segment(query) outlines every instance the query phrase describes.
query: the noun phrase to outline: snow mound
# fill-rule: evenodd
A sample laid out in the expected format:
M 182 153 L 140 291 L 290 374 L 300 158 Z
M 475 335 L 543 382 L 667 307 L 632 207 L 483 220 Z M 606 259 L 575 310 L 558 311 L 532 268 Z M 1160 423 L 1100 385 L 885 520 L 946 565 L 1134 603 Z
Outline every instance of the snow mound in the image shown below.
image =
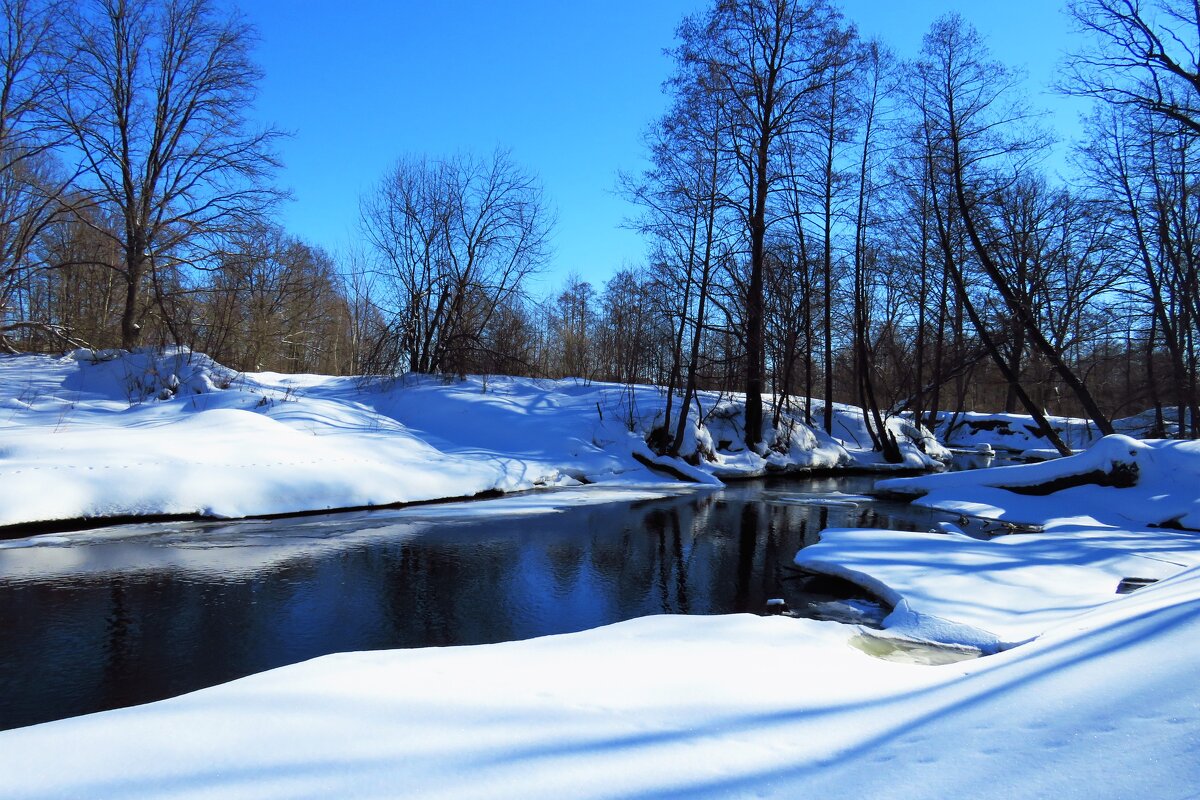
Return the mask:
M 854 582 L 891 604 L 895 610 L 884 621 L 885 630 L 914 639 L 969 646 L 988 653 L 1025 643 L 1078 614 L 1114 601 L 1122 579 L 1134 576 L 1155 580 L 1166 579 L 1190 565 L 1200 565 L 1200 539 L 1180 531 L 1054 530 L 1042 534 L 1007 536 L 985 541 L 960 534 L 909 532 L 869 529 L 830 529 L 822 532 L 820 542 L 800 550 L 794 563 L 809 571 L 835 575 Z
M 1021 524 L 1044 525 L 1067 521 L 1123 527 L 1134 525 L 1181 528 L 1200 531 L 1200 497 L 1195 487 L 1200 484 L 1200 442 L 1162 440 L 1143 442 L 1118 434 L 1105 437 L 1081 454 L 1042 463 L 878 481 L 875 491 L 950 512 Z
M 73 520 L 139 516 L 241 517 L 387 505 L 586 483 L 650 486 L 721 485 L 721 479 L 780 472 L 865 466 L 884 470 L 873 453 L 815 431 L 787 412 L 769 429 L 762 449 L 754 452 L 743 447 L 744 405 L 739 398 L 702 391 L 691 414 L 681 458 L 665 458 L 646 445 L 666 421 L 666 394 L 656 387 L 482 376 L 450 381 L 427 376 L 375 379 L 232 372 L 204 355 L 181 349 L 125 351 L 76 351 L 63 356 L 0 356 L 0 526 Z M 906 439 L 905 467 L 928 468 L 938 462 L 912 440 Z M 837 418 L 843 429 L 854 429 L 854 409 L 839 408 Z
M 228 389 L 238 383 L 239 377 L 237 373 L 217 363 L 207 356 L 181 348 L 145 348 L 130 352 L 115 350 L 75 350 L 63 356 L 62 361 L 78 365 L 78 370 L 63 372 L 64 378 L 60 386 L 63 393 L 74 393 L 77 400 L 88 399 L 104 402 L 125 402 L 131 405 L 154 400 L 168 400 L 174 397 L 208 393 Z

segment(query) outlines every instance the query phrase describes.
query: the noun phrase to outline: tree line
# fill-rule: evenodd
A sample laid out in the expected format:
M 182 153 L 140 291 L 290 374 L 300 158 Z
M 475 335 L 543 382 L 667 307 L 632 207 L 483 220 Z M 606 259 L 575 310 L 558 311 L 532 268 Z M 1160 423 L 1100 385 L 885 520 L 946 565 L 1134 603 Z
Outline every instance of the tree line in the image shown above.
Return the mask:
M 966 408 L 1028 412 L 1054 441 L 1045 413 L 1086 415 L 1104 433 L 1114 418 L 1151 408 L 1158 431 L 1200 437 L 1198 356 L 1200 206 L 1193 162 L 1200 130 L 1200 11 L 1181 0 L 1079 0 L 1068 7 L 1080 33 L 1060 90 L 1095 99 L 1070 183 L 1045 169 L 1050 143 L 1020 91 L 1019 75 L 994 57 L 968 21 L 954 14 L 935 21 L 917 58 L 906 61 L 865 39 L 829 0 L 717 0 L 678 28 L 665 112 L 645 134 L 650 168 L 620 178 L 620 189 L 641 210 L 631 222 L 648 242 L 646 264 L 623 268 L 598 288 L 574 277 L 547 297 L 532 297 L 529 279 L 550 262 L 553 215 L 536 176 L 506 153 L 403 156 L 360 201 L 361 247 L 336 257 L 284 231 L 273 218 L 285 195 L 273 183 L 279 132 L 250 122 L 259 71 L 249 56 L 255 33 L 236 12 L 211 0 L 0 0 L 0 348 L 14 351 L 175 344 L 201 350 L 237 369 L 365 374 L 498 373 L 660 384 L 669 407 L 655 446 L 678 453 L 699 389 L 744 392 L 747 446 L 768 447 L 786 411 L 831 430 L 833 400 L 863 407 L 874 446 L 898 458 L 885 418 L 905 410 L 924 420 Z

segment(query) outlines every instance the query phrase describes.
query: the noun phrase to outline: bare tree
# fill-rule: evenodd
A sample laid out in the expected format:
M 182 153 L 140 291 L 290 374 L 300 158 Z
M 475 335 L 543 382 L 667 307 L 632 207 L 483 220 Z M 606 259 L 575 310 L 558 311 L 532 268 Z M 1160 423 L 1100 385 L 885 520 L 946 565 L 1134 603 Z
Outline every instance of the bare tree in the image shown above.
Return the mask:
M 723 94 L 733 119 L 731 127 L 731 148 L 742 184 L 734 200 L 749 238 L 748 276 L 743 280 L 746 416 L 745 442 L 754 449 L 762 442 L 764 371 L 764 288 L 765 242 L 770 221 L 768 197 L 783 177 L 772 160 L 788 134 L 803 124 L 815 93 L 829 80 L 830 67 L 844 56 L 845 37 L 839 29 L 839 14 L 823 0 L 719 0 L 703 18 L 687 19 L 678 31 L 682 42 L 676 54 L 681 64 L 692 66 L 699 75 L 712 76 L 715 90 Z
M 1073 0 L 1068 7 L 1082 33 L 1090 34 L 1090 43 L 1073 55 L 1064 89 L 1069 93 L 1101 99 L 1111 104 L 1141 109 L 1169 118 L 1195 135 L 1200 134 L 1200 5 L 1193 0 Z
M 1091 120 L 1091 136 L 1082 158 L 1098 195 L 1113 217 L 1117 232 L 1110 245 L 1116 257 L 1128 262 L 1131 298 L 1149 320 L 1145 361 L 1148 390 L 1155 408 L 1160 408 L 1159 381 L 1165 380 L 1165 395 L 1176 405 L 1182 433 L 1190 426 L 1190 436 L 1200 436 L 1200 381 L 1197 374 L 1197 330 L 1200 325 L 1200 261 L 1193 243 L 1200 239 L 1200 199 L 1193 176 L 1198 168 L 1196 137 L 1182 133 L 1180 124 L 1152 112 L 1116 106 L 1099 110 Z M 1155 369 L 1155 349 L 1165 349 L 1166 369 Z
M 65 7 L 55 0 L 0 0 L 0 349 L 14 350 L 5 332 L 37 328 L 62 338 L 65 331 L 44 320 L 33 320 L 12 306 L 16 293 L 31 267 L 31 252 L 38 238 L 61 212 L 64 191 L 71 178 L 58 165 L 52 154 L 60 139 L 52 127 L 48 111 L 62 76 L 62 60 L 56 44 L 62 33 L 57 22 Z
M 260 73 L 249 56 L 255 32 L 244 20 L 214 0 L 86 0 L 68 16 L 67 33 L 75 48 L 57 107 L 60 124 L 82 159 L 85 185 L 97 203 L 111 210 L 122 222 L 114 235 L 123 256 L 115 268 L 123 277 L 126 289 L 121 320 L 121 345 L 129 349 L 140 342 L 140 314 L 149 306 L 161 304 L 160 277 L 164 270 L 209 259 L 227 234 L 243 229 L 279 198 L 279 192 L 262 184 L 276 164 L 271 148 L 279 134 L 273 130 L 252 130 L 246 117 Z M 143 296 L 148 280 L 156 288 L 149 299 Z
M 342 268 L 339 272 L 341 285 L 339 294 L 345 299 L 348 311 L 350 362 L 349 371 L 354 374 L 376 374 L 380 371 L 370 365 L 370 356 L 377 344 L 387 337 L 388 328 L 385 314 L 377 301 L 380 291 L 378 273 L 370 266 L 370 258 L 362 249 L 355 247 L 342 257 Z
M 36 247 L 36 261 L 40 267 L 29 272 L 23 286 L 26 318 L 95 347 L 106 348 L 119 346 L 119 324 L 122 287 L 117 273 L 110 267 L 119 257 L 111 237 L 97 232 L 111 222 L 98 208 L 82 205 L 71 213 L 60 215 L 40 233 Z M 57 348 L 63 345 L 61 338 L 52 334 L 40 343 L 35 329 L 27 329 L 23 344 L 28 349 L 38 349 L 39 344 Z M 91 218 L 85 223 L 80 219 L 85 215 Z
M 675 94 L 671 110 L 653 127 L 647 138 L 652 165 L 638 181 L 624 180 L 626 193 L 645 210 L 635 226 L 653 239 L 654 288 L 657 312 L 671 320 L 672 329 L 666 403 L 662 426 L 651 436 L 652 445 L 678 456 L 686 434 L 690 405 L 696 391 L 701 345 L 705 329 L 711 283 L 716 270 L 717 253 L 727 235 L 728 217 L 724 207 L 728 184 L 729 115 L 724 96 L 713 85 L 714 75 L 696 72 L 685 62 L 669 85 Z M 682 399 L 675 415 L 675 393 L 682 387 Z M 685 341 L 690 330 L 691 342 L 685 353 Z
M 507 152 L 497 151 L 488 159 L 462 156 L 436 161 L 417 158 L 402 159 L 360 205 L 363 230 L 376 255 L 380 273 L 390 284 L 395 352 L 411 372 L 465 371 L 485 340 L 484 333 L 500 307 L 509 305 L 520 296 L 525 279 L 541 267 L 547 256 L 552 217 L 545 204 L 537 180 L 514 163 Z
M 1045 335 L 1031 309 L 999 267 L 986 240 L 982 221 L 986 199 L 997 190 L 995 180 L 999 174 L 992 166 L 1000 162 L 1017 162 L 1008 174 L 1020 174 L 1021 158 L 1038 149 L 1038 139 L 1021 137 L 1021 122 L 1029 117 L 1025 108 L 1011 103 L 1013 73 L 986 57 L 986 49 L 977 33 L 956 14 L 938 19 L 925 39 L 923 68 L 931 81 L 933 102 L 928 109 L 937 146 L 942 150 L 955 201 L 954 208 L 962 222 L 978 262 L 1011 313 L 1019 322 L 1034 347 L 1065 383 L 1102 434 L 1113 433 L 1112 426 L 1083 381 Z M 1010 372 L 1007 364 L 996 363 L 1011 384 L 1019 383 L 1019 377 Z M 980 322 L 975 323 L 980 336 L 987 335 Z
M 974 130 L 989 133 L 996 129 L 980 116 L 1012 80 L 1009 73 L 997 65 L 984 66 L 979 59 L 981 43 L 976 33 L 957 15 L 939 19 L 926 37 L 922 60 L 916 64 L 914 91 L 919 115 L 930 207 L 935 223 L 936 239 L 947 281 L 953 284 L 958 303 L 996 367 L 1015 390 L 1021 403 L 1061 454 L 1071 453 L 1047 421 L 1043 410 L 1032 399 L 1011 372 L 1000 345 L 990 331 L 970 291 L 964 247 L 956 245 L 967 235 L 963 232 L 969 215 L 961 206 L 965 195 L 961 155 L 957 160 L 953 154 L 951 116 L 964 95 L 985 102 L 970 106 L 968 118 L 974 120 Z M 1005 153 L 1004 147 L 993 142 L 990 149 L 982 147 L 974 152 L 979 158 Z M 957 407 L 962 408 L 963 394 L 960 387 Z
M 1177 405 L 1180 432 L 1200 437 L 1200 358 L 1196 345 L 1200 322 L 1200 257 L 1197 252 L 1196 144 L 1200 126 L 1200 4 L 1180 0 L 1078 0 L 1070 8 L 1081 29 L 1090 35 L 1089 45 L 1074 53 L 1066 91 L 1102 99 L 1110 108 L 1092 121 L 1093 137 L 1084 153 L 1084 163 L 1125 235 L 1121 239 L 1134 270 L 1139 298 L 1151 317 L 1146 348 L 1147 379 L 1156 409 L 1160 407 L 1154 362 L 1157 345 L 1167 350 L 1169 391 Z
M 594 372 L 593 341 L 598 322 L 596 311 L 594 307 L 595 292 L 591 284 L 572 274 L 555 300 L 552 309 L 553 318 L 552 331 L 558 345 L 556 362 L 552 369 L 551 376 L 556 378 L 573 377 L 591 380 Z
M 343 294 L 342 280 L 330 255 L 291 236 L 275 225 L 261 225 L 233 237 L 202 292 L 200 343 L 206 352 L 227 366 L 240 370 L 261 371 L 346 373 L 354 367 L 354 324 L 354 310 Z
M 821 330 L 823 345 L 824 398 L 822 420 L 825 431 L 832 434 L 834 406 L 835 364 L 834 353 L 834 327 L 835 291 L 839 282 L 835 269 L 834 245 L 835 229 L 843 212 L 844 192 L 851 187 L 850 175 L 840 167 L 842 150 L 847 149 L 853 138 L 852 127 L 857 122 L 852 94 L 853 82 L 861 65 L 853 63 L 847 39 L 844 57 L 832 60 L 828 67 L 828 79 L 821 91 L 815 113 L 819 130 L 820 148 L 817 189 L 820 198 L 821 240 Z
M 878 186 L 873 162 L 879 148 L 878 141 L 885 111 L 883 96 L 894 88 L 894 70 L 892 56 L 875 41 L 864 43 L 859 63 L 863 78 L 861 97 L 861 125 L 858 188 L 855 216 L 853 315 L 853 344 L 859 401 L 875 449 L 881 451 L 889 463 L 899 463 L 902 459 L 898 443 L 885 422 L 877 397 L 873 373 L 875 366 L 871 343 L 871 308 L 873 304 L 869 275 L 873 252 L 870 247 L 870 229 Z M 826 419 L 830 413 L 831 404 L 827 402 Z

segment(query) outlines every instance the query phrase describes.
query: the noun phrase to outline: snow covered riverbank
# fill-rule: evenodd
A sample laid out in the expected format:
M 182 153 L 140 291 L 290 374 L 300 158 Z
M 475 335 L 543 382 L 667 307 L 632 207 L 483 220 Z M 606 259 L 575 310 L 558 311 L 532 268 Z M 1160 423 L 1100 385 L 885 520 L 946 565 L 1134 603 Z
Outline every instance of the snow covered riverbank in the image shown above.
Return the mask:
M 1200 443 L 1172 441 L 1141 442 L 1122 435 L 1105 437 L 1081 454 L 1045 463 L 877 481 L 876 491 L 959 517 L 957 522 L 943 521 L 938 532 L 905 532 L 863 529 L 825 530 L 819 544 L 800 550 L 795 562 L 805 569 L 845 577 L 883 596 L 896 609 L 884 624 L 894 634 L 969 646 L 990 652 L 1024 643 L 1085 611 L 1112 602 L 1125 580 L 1158 581 L 1200 564 Z
M 203 356 L 186 352 L 94 353 L 82 350 L 63 357 L 0 356 L 0 527 L 59 520 L 172 515 L 228 518 L 388 505 L 590 482 L 620 485 L 663 485 L 686 479 L 708 483 L 778 471 L 864 466 L 886 469 L 862 442 L 868 442 L 858 410 L 839 407 L 837 425 L 845 440 L 832 439 L 786 416 L 761 455 L 741 446 L 741 406 L 733 399 L 705 393 L 699 400 L 705 421 L 691 427 L 684 452 L 691 459 L 658 459 L 644 443 L 651 429 L 661 423 L 665 398 L 658 388 L 580 382 L 478 377 L 453 382 L 424 377 L 367 380 L 304 375 L 236 374 Z M 936 463 L 905 437 L 905 468 L 929 467 Z M 921 445 L 938 457 L 946 452 L 930 439 Z M 900 437 L 913 428 L 895 421 Z M 646 467 L 656 460 L 668 469 Z
M 969 412 L 949 413 L 943 412 L 938 415 L 933 431 L 939 441 L 949 447 L 973 450 L 986 446 L 986 450 L 995 450 L 1035 459 L 1051 459 L 1059 456 L 1053 445 L 1043 433 L 1032 417 L 1026 414 Z M 1068 448 L 1078 452 L 1086 449 L 1103 437 L 1090 420 L 1078 418 L 1050 415 L 1046 419 Z M 1163 430 L 1159 430 L 1152 410 L 1129 417 L 1111 420 L 1116 432 L 1138 438 L 1150 438 L 1154 436 L 1174 435 L 1178 428 L 1171 410 L 1166 410 Z

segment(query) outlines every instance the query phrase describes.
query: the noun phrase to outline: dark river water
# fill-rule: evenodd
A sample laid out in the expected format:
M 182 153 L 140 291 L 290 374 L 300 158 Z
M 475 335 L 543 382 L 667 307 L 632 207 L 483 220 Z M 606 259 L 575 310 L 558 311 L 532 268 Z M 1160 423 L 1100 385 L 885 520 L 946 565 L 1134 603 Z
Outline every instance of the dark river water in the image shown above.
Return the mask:
M 650 614 L 764 613 L 772 597 L 804 606 L 803 580 L 790 565 L 797 550 L 816 541 L 820 529 L 839 526 L 926 529 L 933 524 L 927 512 L 855 497 L 874 483 L 870 477 L 757 482 L 663 498 L 647 498 L 645 493 L 588 488 L 471 503 L 279 520 L 131 525 L 0 543 L 0 730 L 160 699 L 332 652 L 498 642 L 585 629 Z

